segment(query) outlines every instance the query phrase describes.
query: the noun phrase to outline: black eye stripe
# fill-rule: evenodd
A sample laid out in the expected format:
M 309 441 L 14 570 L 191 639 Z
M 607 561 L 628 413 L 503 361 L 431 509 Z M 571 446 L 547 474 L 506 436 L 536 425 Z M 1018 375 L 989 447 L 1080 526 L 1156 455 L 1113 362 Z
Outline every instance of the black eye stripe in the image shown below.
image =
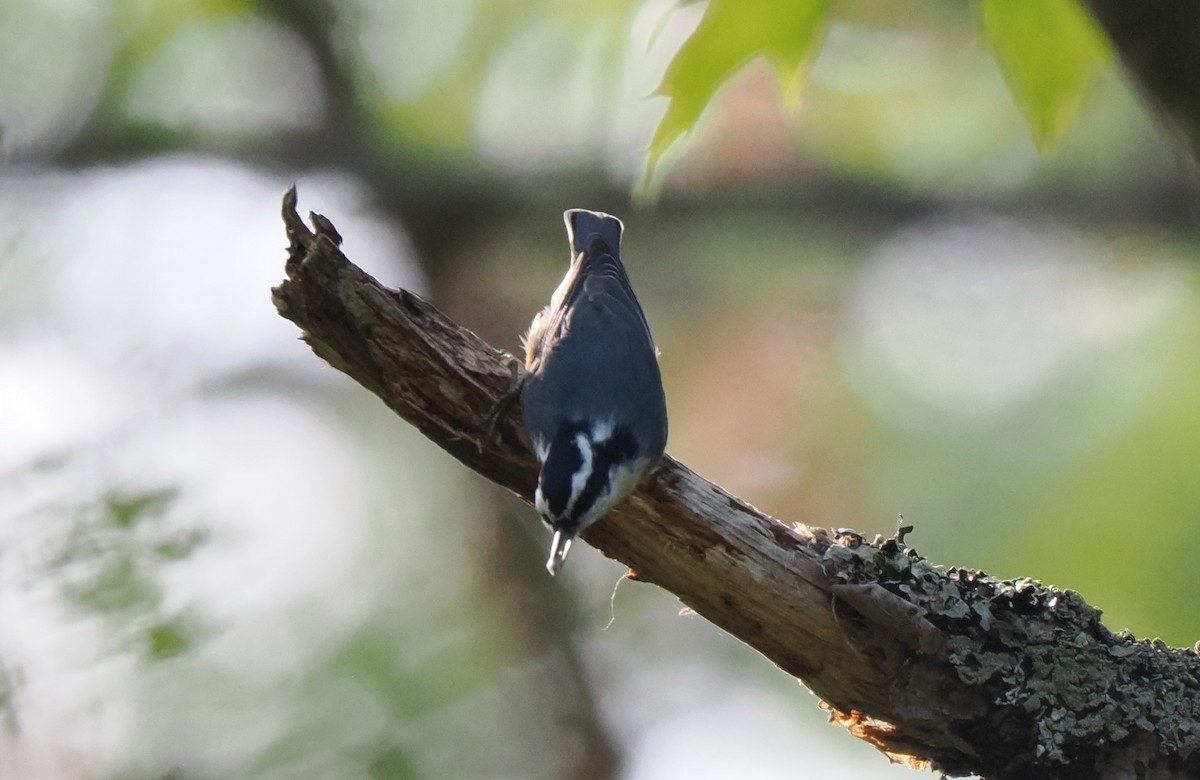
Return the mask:
M 632 434 L 627 427 L 622 426 L 615 429 L 609 438 L 595 447 L 591 473 L 572 509 L 573 521 L 588 513 L 599 497 L 610 487 L 610 472 L 613 464 L 630 460 L 636 451 Z
M 575 438 L 579 425 L 562 425 L 559 429 L 549 447 L 546 460 L 539 475 L 539 486 L 546 501 L 547 507 L 554 517 L 560 517 L 566 509 L 571 498 L 572 478 L 583 465 L 584 461 Z
M 609 463 L 624 460 L 631 460 L 636 452 L 636 446 L 632 432 L 626 426 L 617 426 L 611 436 L 597 447 L 603 453 L 602 457 Z

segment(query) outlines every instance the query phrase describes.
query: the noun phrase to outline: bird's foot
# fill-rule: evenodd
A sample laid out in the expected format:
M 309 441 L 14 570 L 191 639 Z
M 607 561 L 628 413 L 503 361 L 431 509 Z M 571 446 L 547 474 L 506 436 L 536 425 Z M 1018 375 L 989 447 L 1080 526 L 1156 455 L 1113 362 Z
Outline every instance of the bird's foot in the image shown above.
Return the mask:
M 501 419 L 506 415 L 513 405 L 520 397 L 524 381 L 524 377 L 517 361 L 513 360 L 509 363 L 511 374 L 510 385 L 495 402 L 486 414 L 477 421 L 477 427 L 482 429 L 482 435 L 476 442 L 480 453 L 495 440 L 498 426 Z

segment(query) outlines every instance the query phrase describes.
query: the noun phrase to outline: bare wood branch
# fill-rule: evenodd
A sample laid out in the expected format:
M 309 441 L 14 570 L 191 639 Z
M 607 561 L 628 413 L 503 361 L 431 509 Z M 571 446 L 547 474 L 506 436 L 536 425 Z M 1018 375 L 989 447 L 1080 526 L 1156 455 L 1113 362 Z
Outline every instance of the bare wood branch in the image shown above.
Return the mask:
M 1111 634 L 1079 595 L 1027 581 L 1000 581 L 976 572 L 933 566 L 897 537 L 869 542 L 852 532 L 780 524 L 667 456 L 629 499 L 582 535 L 589 544 L 631 568 L 630 577 L 666 588 L 694 611 L 743 641 L 821 696 L 835 720 L 892 756 L 951 774 L 976 773 L 988 778 L 1200 778 L 1200 660 L 1195 652 Z M 494 440 L 481 447 L 482 420 L 519 370 L 516 358 L 489 346 L 411 292 L 387 290 L 347 260 L 338 249 L 341 240 L 329 219 L 313 214 L 314 233 L 299 220 L 294 189 L 284 197 L 283 216 L 290 242 L 285 281 L 272 292 L 280 314 L 298 324 L 316 354 L 357 381 L 462 463 L 530 501 L 537 470 L 514 407 L 500 420 Z

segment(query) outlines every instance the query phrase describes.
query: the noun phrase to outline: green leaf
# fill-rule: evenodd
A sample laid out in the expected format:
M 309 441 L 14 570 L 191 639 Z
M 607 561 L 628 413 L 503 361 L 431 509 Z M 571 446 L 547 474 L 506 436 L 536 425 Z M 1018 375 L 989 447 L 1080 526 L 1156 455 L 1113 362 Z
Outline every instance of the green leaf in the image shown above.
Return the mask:
M 1078 0 L 980 0 L 980 13 L 984 36 L 994 55 L 1016 103 L 1024 117 L 1032 139 L 1040 151 L 1046 152 L 1055 149 L 1066 131 L 1076 118 L 1084 96 L 1096 72 L 1108 62 L 1111 53 L 1106 37 Z
M 172 622 L 164 622 L 150 628 L 146 636 L 147 653 L 150 661 L 162 661 L 179 655 L 187 651 L 191 643 L 189 634 L 182 625 Z
M 110 493 L 102 499 L 112 525 L 122 528 L 130 528 L 139 520 L 149 515 L 161 516 L 179 496 L 175 489 L 164 489 L 135 494 Z
M 669 99 L 667 110 L 657 126 L 650 145 L 646 168 L 648 178 L 671 144 L 694 128 L 704 110 L 719 88 L 739 69 L 758 56 L 766 56 L 776 70 L 786 93 L 795 92 L 801 66 L 832 4 L 832 0 L 711 0 L 699 25 L 672 60 L 656 93 Z

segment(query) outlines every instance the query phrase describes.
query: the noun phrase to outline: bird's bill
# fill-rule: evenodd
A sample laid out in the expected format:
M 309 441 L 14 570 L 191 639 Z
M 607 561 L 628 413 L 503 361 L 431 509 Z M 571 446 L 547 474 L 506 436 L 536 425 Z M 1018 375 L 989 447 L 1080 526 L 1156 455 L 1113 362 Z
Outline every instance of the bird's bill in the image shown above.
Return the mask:
M 552 541 L 549 557 L 546 564 L 547 569 L 551 575 L 556 575 L 558 571 L 568 554 L 572 543 L 572 538 L 567 536 L 560 530 L 555 530 Z

